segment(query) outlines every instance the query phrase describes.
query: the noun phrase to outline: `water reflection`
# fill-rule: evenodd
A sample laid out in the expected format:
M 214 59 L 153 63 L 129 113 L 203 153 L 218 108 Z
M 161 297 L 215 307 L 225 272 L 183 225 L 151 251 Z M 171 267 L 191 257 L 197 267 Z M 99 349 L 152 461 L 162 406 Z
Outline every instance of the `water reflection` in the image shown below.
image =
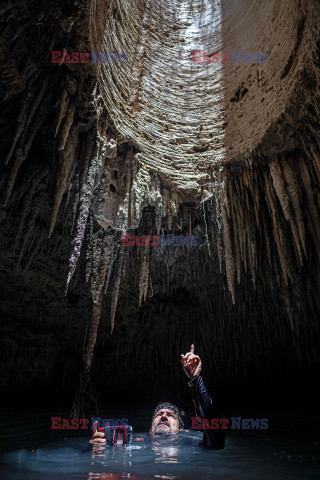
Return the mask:
M 94 460 L 96 457 L 101 458 L 103 457 L 105 450 L 105 446 L 103 445 L 96 444 L 92 444 L 91 457 Z
M 89 473 L 88 479 L 86 480 L 98 480 L 96 479 L 103 480 L 118 480 L 127 478 L 128 479 L 133 480 L 137 480 L 143 478 L 135 475 L 131 475 L 130 473 L 119 473 L 121 474 L 115 473 Z
M 179 454 L 178 435 L 170 435 L 169 437 L 167 436 L 162 437 L 156 436 L 151 436 L 151 449 L 156 453 L 155 463 L 175 464 L 179 463 L 178 456 Z
M 133 444 L 129 447 L 111 446 L 104 444 L 92 444 L 91 449 L 92 466 L 97 459 L 99 464 L 103 463 L 104 464 L 112 459 L 112 463 L 115 464 L 125 466 L 131 466 L 132 462 L 131 462 L 133 450 L 140 447 L 134 445 L 135 441 L 140 440 L 144 440 L 144 438 L 139 438 L 134 440 Z M 154 462 L 160 464 L 176 464 L 181 463 L 179 460 L 179 454 L 181 457 L 181 442 L 179 443 L 178 435 L 160 436 L 150 435 L 151 448 L 155 455 Z M 163 478 L 159 476 L 155 478 Z
M 119 480 L 123 479 L 138 480 L 150 480 L 150 478 L 169 480 L 172 480 L 180 478 L 180 477 L 172 475 L 166 474 L 168 475 L 154 475 L 151 477 L 147 477 L 135 475 L 131 475 L 130 473 L 119 473 L 121 474 L 115 473 L 89 473 L 87 480 Z
M 113 446 L 106 444 L 91 444 L 91 454 L 92 466 L 96 463 L 102 465 L 112 464 L 124 467 L 131 467 L 132 463 L 132 450 L 140 447 L 132 446 Z M 127 478 L 133 478 L 132 476 Z
M 167 480 L 170 480 L 180 478 L 179 476 L 171 475 L 154 475 L 154 478 L 159 478 Z

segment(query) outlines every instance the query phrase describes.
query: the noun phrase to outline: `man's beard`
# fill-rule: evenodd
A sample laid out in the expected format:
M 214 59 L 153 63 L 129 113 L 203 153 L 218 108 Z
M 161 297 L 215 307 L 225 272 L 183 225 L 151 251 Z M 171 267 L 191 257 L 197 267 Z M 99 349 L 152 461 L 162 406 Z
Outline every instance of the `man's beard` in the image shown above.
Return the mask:
M 155 434 L 158 435 L 170 435 L 171 433 L 171 426 L 169 422 L 167 421 L 162 421 L 164 422 L 159 422 L 157 426 L 155 428 Z

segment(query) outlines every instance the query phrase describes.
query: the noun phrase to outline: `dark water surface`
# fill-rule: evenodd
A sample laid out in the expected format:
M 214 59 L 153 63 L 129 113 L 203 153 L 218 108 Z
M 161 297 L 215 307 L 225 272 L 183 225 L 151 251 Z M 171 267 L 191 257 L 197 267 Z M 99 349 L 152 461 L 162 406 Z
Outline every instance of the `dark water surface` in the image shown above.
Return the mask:
M 0 442 L 2 446 L 0 457 L 0 478 L 15 480 L 51 480 L 56 479 L 69 480 L 115 480 L 125 478 L 133 480 L 154 479 L 204 479 L 278 480 L 289 479 L 320 480 L 320 450 L 319 419 L 293 414 L 269 413 L 269 430 L 229 430 L 226 447 L 223 451 L 205 449 L 199 445 L 203 434 L 197 431 L 187 431 L 171 437 L 153 437 L 146 433 L 150 425 L 151 411 L 127 411 L 105 412 L 99 416 L 106 418 L 128 418 L 130 423 L 134 428 L 134 438 L 131 447 L 93 447 L 88 442 L 91 435 L 89 430 L 51 430 L 51 416 L 68 417 L 65 413 L 58 412 L 6 411 L 2 410 Z M 253 418 L 252 414 L 242 418 Z

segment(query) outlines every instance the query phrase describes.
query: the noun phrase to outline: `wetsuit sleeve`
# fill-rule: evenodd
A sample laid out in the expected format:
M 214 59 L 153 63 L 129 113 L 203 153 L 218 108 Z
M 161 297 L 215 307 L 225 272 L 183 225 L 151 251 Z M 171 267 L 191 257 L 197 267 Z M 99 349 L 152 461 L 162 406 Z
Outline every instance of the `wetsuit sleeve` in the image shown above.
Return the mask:
M 207 391 L 201 376 L 198 376 L 187 383 L 191 389 L 192 393 L 192 397 L 195 408 L 197 415 L 204 419 L 208 419 L 210 424 L 212 418 L 219 418 L 213 404 L 212 400 Z M 207 427 L 204 431 L 202 444 L 206 447 L 214 449 L 223 449 L 225 445 L 225 430 L 221 429 L 207 429 Z

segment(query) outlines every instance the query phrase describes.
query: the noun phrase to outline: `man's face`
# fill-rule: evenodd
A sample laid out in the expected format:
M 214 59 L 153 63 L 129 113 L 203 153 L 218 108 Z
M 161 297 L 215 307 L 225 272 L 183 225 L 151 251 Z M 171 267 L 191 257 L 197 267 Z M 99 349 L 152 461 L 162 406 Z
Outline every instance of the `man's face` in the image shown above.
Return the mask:
M 154 434 L 163 435 L 168 435 L 179 431 L 179 421 L 178 414 L 172 410 L 164 408 L 159 410 L 156 414 L 153 420 L 152 425 L 150 432 Z

